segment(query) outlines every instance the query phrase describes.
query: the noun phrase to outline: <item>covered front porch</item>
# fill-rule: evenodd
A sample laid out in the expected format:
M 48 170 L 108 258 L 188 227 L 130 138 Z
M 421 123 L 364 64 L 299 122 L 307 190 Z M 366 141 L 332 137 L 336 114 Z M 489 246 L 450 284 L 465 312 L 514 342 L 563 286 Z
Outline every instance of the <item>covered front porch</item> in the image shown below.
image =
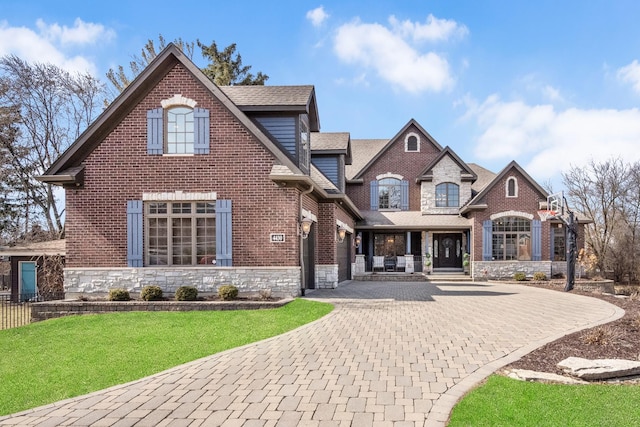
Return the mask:
M 362 213 L 365 219 L 356 225 L 357 243 L 354 275 L 365 273 L 388 274 L 410 274 L 465 273 L 469 254 L 471 249 L 471 230 L 469 220 L 455 215 L 423 215 L 419 212 L 407 211 L 397 211 L 389 212 L 371 211 Z

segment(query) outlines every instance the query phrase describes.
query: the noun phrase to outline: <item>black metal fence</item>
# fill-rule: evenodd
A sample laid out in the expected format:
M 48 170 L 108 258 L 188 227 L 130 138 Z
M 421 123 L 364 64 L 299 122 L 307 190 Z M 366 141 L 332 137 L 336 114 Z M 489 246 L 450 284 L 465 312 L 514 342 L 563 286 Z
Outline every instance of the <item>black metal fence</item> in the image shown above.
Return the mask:
M 58 300 L 64 299 L 64 293 L 36 293 L 10 294 L 0 294 L 0 330 L 26 325 L 31 322 L 31 305 L 36 302 Z

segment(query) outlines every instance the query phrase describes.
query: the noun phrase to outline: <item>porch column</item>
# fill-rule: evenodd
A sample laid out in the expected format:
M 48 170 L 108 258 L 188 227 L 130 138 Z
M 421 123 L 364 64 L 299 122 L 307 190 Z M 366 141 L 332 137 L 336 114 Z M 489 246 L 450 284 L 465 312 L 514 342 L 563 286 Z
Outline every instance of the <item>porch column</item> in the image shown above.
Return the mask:
M 406 233 L 406 254 L 411 254 L 411 233 L 412 232 L 408 231 Z

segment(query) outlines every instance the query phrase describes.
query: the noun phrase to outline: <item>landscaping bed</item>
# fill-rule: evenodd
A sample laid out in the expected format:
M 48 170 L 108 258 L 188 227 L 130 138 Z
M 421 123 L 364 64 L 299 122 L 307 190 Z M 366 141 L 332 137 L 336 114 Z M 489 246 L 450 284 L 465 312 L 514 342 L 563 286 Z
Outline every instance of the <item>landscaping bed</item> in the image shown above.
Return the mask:
M 252 310 L 276 308 L 281 307 L 291 302 L 294 298 L 289 298 L 266 300 L 260 300 L 246 298 L 229 301 L 223 301 L 218 299 L 191 301 L 176 301 L 172 300 L 156 301 L 131 300 L 127 301 L 117 301 L 95 300 L 90 301 L 72 300 L 65 300 L 41 302 L 32 304 L 31 316 L 32 321 L 38 321 L 72 315 L 89 314 L 97 314 L 117 312 L 152 311 L 211 311 L 234 310 Z
M 628 295 L 616 295 L 595 291 L 586 291 L 579 288 L 577 279 L 575 289 L 570 292 L 602 299 L 625 310 L 624 316 L 613 322 L 571 334 L 543 346 L 524 356 L 519 360 L 504 368 L 511 369 L 524 369 L 541 372 L 560 374 L 565 374 L 556 364 L 569 357 L 579 357 L 589 359 L 617 359 L 640 360 L 640 286 L 623 287 L 615 286 L 617 292 L 623 292 Z M 546 283 L 519 282 L 522 284 L 562 291 L 565 283 L 550 282 Z

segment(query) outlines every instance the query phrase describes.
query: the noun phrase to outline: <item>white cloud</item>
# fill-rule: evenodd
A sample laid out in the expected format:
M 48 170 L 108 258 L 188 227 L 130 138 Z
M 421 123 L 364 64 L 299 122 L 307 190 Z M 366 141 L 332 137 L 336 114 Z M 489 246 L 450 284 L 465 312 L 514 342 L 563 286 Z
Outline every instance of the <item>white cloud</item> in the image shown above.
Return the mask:
M 443 57 L 433 52 L 421 52 L 409 42 L 416 40 L 416 34 L 420 34 L 417 38 L 424 39 L 426 32 L 422 30 L 420 25 L 414 25 L 407 21 L 389 28 L 377 23 L 362 23 L 357 19 L 338 28 L 334 41 L 334 49 L 339 59 L 348 64 L 354 64 L 364 69 L 372 69 L 382 78 L 401 90 L 412 93 L 431 91 L 437 92 L 447 90 L 453 86 L 454 80 L 451 74 L 448 61 Z M 448 30 L 442 33 L 439 37 L 443 37 L 446 32 L 448 38 L 452 33 Z M 434 35 L 437 31 L 433 30 L 430 34 Z M 393 22 L 395 18 L 389 18 Z
M 636 59 L 630 64 L 625 66 L 618 69 L 617 74 L 618 79 L 626 83 L 630 83 L 634 90 L 636 92 L 640 94 L 640 65 Z
M 640 110 L 636 109 L 621 110 L 605 109 L 593 109 L 587 110 L 575 108 L 558 111 L 551 105 L 528 105 L 521 101 L 505 102 L 496 95 L 491 95 L 482 104 L 466 103 L 469 107 L 466 117 L 475 119 L 482 135 L 478 137 L 474 152 L 478 158 L 488 160 L 502 160 L 506 162 L 515 159 L 538 180 L 558 177 L 560 172 L 566 171 L 572 166 L 586 165 L 591 159 L 601 160 L 621 156 L 628 162 L 640 160 L 640 151 L 636 149 L 640 136 Z
M 89 59 L 91 54 L 72 53 L 69 49 L 71 46 L 90 45 L 100 41 L 110 40 L 115 37 L 115 32 L 101 25 L 92 23 L 87 23 L 77 18 L 73 27 L 61 26 L 57 23 L 47 24 L 41 20 L 36 21 L 36 30 L 25 27 L 11 27 L 7 21 L 0 21 L 0 56 L 11 54 L 15 55 L 28 62 L 51 63 L 72 72 L 88 72 L 96 76 L 96 65 Z
M 318 7 L 318 8 L 311 10 L 307 12 L 306 17 L 311 22 L 314 27 L 320 27 L 324 21 L 330 17 L 324 10 L 323 6 Z
M 99 41 L 108 41 L 115 38 L 115 32 L 111 29 L 106 28 L 101 24 L 83 22 L 80 18 L 76 18 L 74 22 L 74 26 L 70 28 L 65 25 L 61 26 L 57 23 L 51 24 L 47 24 L 41 19 L 37 20 L 36 25 L 39 30 L 41 35 L 52 42 L 59 42 L 64 45 L 69 44 L 75 44 L 80 45 L 89 44 L 93 44 Z
M 393 15 L 388 19 L 395 32 L 406 38 L 411 38 L 415 41 L 445 41 L 453 37 L 457 37 L 461 38 L 467 35 L 468 31 L 467 27 L 452 20 L 443 19 L 439 19 L 429 14 L 426 20 L 425 24 L 405 20 L 401 22 Z

